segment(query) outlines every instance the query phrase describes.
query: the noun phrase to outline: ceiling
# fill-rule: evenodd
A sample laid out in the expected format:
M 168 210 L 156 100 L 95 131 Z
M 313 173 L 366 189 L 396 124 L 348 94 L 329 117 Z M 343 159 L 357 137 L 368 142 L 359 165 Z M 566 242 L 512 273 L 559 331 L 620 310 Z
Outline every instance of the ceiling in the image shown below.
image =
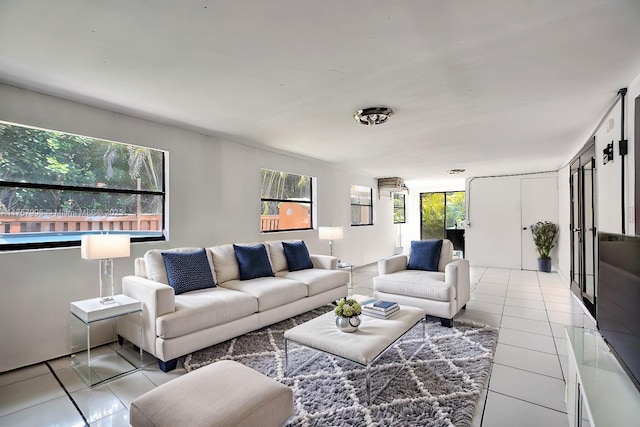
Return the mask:
M 466 168 L 462 177 L 556 170 L 590 135 L 619 90 L 640 74 L 640 0 L 407 0 L 399 1 L 209 0 L 60 0 L 0 0 L 0 82 L 257 146 L 266 146 L 323 160 L 375 177 L 398 176 L 415 185 L 448 178 L 447 169 Z M 368 127 L 357 123 L 352 116 L 357 109 L 380 105 L 391 107 L 396 112 L 385 125 Z

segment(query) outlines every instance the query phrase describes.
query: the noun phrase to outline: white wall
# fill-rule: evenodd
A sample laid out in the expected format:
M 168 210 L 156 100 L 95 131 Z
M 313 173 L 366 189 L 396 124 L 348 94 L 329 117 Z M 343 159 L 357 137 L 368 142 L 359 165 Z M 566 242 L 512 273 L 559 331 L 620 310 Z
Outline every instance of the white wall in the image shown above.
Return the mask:
M 469 178 L 466 183 L 467 199 L 467 228 L 465 232 L 465 256 L 469 261 L 470 265 L 514 269 L 520 269 L 522 265 L 522 242 L 523 234 L 530 235 L 528 231 L 523 233 L 522 227 L 532 224 L 522 224 L 522 180 L 535 178 L 556 177 L 555 173 L 541 173 L 510 176 L 492 177 L 479 177 Z M 553 195 L 553 199 L 538 201 L 542 204 L 548 204 L 544 211 L 556 212 L 553 216 L 546 215 L 539 220 L 550 220 L 555 222 L 557 215 L 556 181 L 550 180 L 549 194 Z M 550 256 L 556 257 L 553 251 Z M 535 257 L 535 251 L 530 255 Z
M 596 172 L 596 194 L 597 200 L 596 219 L 599 231 L 621 233 L 622 229 L 621 210 L 621 171 L 623 162 L 619 154 L 619 146 L 621 123 L 621 103 L 618 102 L 595 133 Z M 604 164 L 602 158 L 604 148 L 613 141 L 614 153 L 614 160 Z M 628 162 L 627 155 L 624 160 L 626 169 Z
M 370 227 L 350 227 L 350 187 L 352 183 L 376 188 L 376 179 L 311 159 L 264 150 L 229 141 L 139 119 L 0 84 L 0 120 L 140 145 L 169 151 L 169 202 L 168 213 L 171 241 L 133 244 L 130 259 L 115 259 L 116 291 L 120 290 L 120 277 L 133 273 L 133 258 L 141 256 L 150 248 L 165 248 L 183 246 L 208 246 L 225 243 L 262 241 L 280 239 L 304 239 L 313 253 L 328 253 L 328 242 L 318 240 L 315 230 L 262 235 L 259 231 L 260 168 L 268 168 L 318 177 L 317 225 L 345 226 L 345 238 L 334 243 L 334 254 L 344 260 L 359 265 L 370 263 L 393 253 L 395 245 L 395 229 L 392 219 L 392 202 L 388 200 L 374 200 L 375 225 Z M 0 324 L 4 325 L 0 333 L 0 372 L 39 362 L 69 353 L 69 302 L 98 296 L 98 264 L 80 259 L 79 248 L 0 253 Z

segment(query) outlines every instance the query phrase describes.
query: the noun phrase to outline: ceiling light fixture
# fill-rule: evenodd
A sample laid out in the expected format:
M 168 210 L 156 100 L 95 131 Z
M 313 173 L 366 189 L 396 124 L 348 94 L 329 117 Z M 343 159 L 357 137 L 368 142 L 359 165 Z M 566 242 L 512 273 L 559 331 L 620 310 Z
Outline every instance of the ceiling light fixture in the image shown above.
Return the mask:
M 394 113 L 392 109 L 388 107 L 381 106 L 379 107 L 372 107 L 359 110 L 354 113 L 354 119 L 361 124 L 369 126 L 377 125 L 382 124 L 388 121 L 389 117 Z
M 460 168 L 458 169 L 452 169 L 448 171 L 448 173 L 453 175 L 456 174 L 460 174 L 466 171 L 465 170 L 465 169 Z

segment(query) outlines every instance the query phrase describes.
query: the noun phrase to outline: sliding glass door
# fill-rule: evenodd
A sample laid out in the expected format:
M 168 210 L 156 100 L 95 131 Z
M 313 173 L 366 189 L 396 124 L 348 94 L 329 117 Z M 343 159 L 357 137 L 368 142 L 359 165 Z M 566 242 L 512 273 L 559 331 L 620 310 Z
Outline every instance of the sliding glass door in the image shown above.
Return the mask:
M 466 217 L 465 202 L 465 192 L 430 192 L 428 193 L 421 193 L 420 197 L 421 219 L 421 239 L 448 239 L 452 241 L 455 250 L 464 251 L 464 221 Z

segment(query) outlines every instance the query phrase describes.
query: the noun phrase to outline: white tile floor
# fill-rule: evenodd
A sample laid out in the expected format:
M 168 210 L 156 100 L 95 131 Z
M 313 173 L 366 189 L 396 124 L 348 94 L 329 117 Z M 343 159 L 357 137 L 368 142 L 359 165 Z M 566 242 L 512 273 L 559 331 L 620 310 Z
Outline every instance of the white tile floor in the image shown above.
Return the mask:
M 584 313 L 581 306 L 556 274 L 474 267 L 472 271 L 472 296 L 466 310 L 460 313 L 456 318 L 492 325 L 500 330 L 491 376 L 479 403 L 473 425 L 482 427 L 527 426 L 564 427 L 568 425 L 564 400 L 564 377 L 567 361 L 564 325 L 569 324 L 594 328 L 592 319 Z M 0 375 L 0 426 L 128 426 L 128 408 L 134 398 L 155 387 L 185 373 L 181 367 L 169 373 L 163 373 L 151 359 L 142 371 L 131 374 L 94 388 L 87 388 L 70 366 L 70 359 L 66 357 Z M 377 273 L 375 264 L 354 269 L 354 294 L 372 295 L 372 279 Z

